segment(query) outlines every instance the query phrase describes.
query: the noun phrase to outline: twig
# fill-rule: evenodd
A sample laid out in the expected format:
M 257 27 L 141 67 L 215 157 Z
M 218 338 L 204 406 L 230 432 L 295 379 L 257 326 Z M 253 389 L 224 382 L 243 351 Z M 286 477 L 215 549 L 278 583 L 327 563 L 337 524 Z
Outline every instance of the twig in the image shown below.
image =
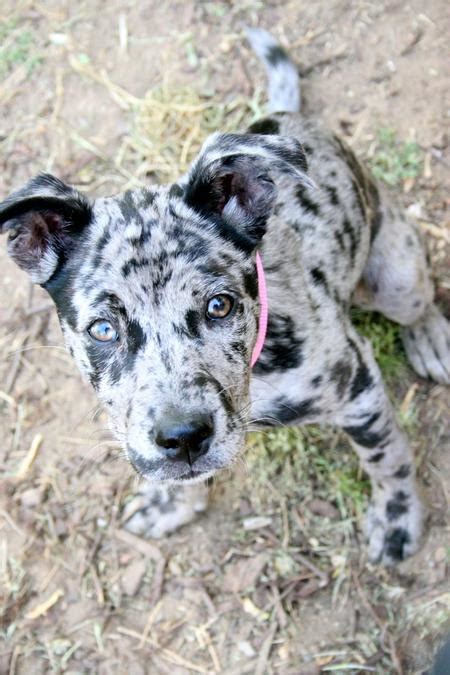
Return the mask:
M 256 666 L 255 671 L 255 675 L 264 675 L 266 669 L 266 665 L 268 661 L 274 638 L 278 628 L 278 622 L 275 620 L 273 620 L 266 637 L 263 643 L 261 648 L 259 657 Z
M 403 56 L 409 54 L 422 38 L 424 33 L 422 29 L 420 27 L 416 32 L 409 44 L 407 45 L 401 50 L 400 55 Z
M 368 599 L 363 590 L 358 577 L 354 571 L 352 575 L 358 595 L 366 608 L 381 631 L 383 636 L 385 635 L 389 642 L 389 651 L 391 659 L 398 675 L 404 675 L 404 671 L 400 661 L 395 642 L 392 637 L 387 631 L 388 623 L 380 618 Z
M 323 66 L 328 65 L 342 59 L 346 58 L 346 50 L 344 50 L 328 57 L 319 60 L 313 63 L 308 66 L 299 68 L 300 77 L 304 78 L 311 74 L 314 70 Z
M 166 648 L 160 646 L 157 641 L 150 637 L 145 637 L 145 642 L 158 650 L 162 657 L 173 665 L 176 665 L 193 670 L 193 671 L 207 675 L 209 671 L 201 666 L 185 659 L 176 653 Z M 133 630 L 128 629 L 119 625 L 116 632 L 140 640 L 142 639 L 142 635 Z
M 306 557 L 299 553 L 296 553 L 292 556 L 308 569 L 325 582 L 328 583 L 329 579 L 328 578 L 328 574 L 315 565 Z

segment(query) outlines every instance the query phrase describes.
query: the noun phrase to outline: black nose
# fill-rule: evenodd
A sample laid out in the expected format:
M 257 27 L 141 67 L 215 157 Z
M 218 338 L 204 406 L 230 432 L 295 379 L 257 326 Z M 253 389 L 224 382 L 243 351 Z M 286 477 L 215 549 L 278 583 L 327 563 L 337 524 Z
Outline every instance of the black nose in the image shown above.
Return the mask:
M 157 444 L 162 450 L 166 458 L 175 461 L 183 461 L 191 465 L 208 451 L 211 441 L 214 429 L 213 428 L 212 417 L 202 416 L 194 419 L 186 420 L 166 420 L 158 429 L 156 433 L 155 440 Z

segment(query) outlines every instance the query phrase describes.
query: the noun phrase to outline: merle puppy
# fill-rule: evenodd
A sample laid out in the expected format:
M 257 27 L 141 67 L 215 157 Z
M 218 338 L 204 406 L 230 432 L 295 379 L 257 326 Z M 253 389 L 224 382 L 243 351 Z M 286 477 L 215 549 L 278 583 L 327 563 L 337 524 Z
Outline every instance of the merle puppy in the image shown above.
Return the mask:
M 410 362 L 419 375 L 445 384 L 450 382 L 450 327 L 433 302 L 433 289 L 419 232 L 390 201 L 343 142 L 301 116 L 298 74 L 285 52 L 263 30 L 251 30 L 248 38 L 268 71 L 270 115 L 243 134 L 217 134 L 208 139 L 188 174 L 172 185 L 148 187 L 93 201 L 48 174 L 36 177 L 0 204 L 0 229 L 9 232 L 8 251 L 17 264 L 50 293 L 56 305 L 67 346 L 109 412 L 113 432 L 119 438 L 133 467 L 146 480 L 124 515 L 129 529 L 146 536 L 160 536 L 177 528 L 206 507 L 206 480 L 219 470 L 230 466 L 243 449 L 245 430 L 251 422 L 266 426 L 327 422 L 345 430 L 372 482 L 372 499 L 367 521 L 370 560 L 390 563 L 402 559 L 416 550 L 422 526 L 422 507 L 416 491 L 413 459 L 406 437 L 399 428 L 368 341 L 357 333 L 348 316 L 351 304 L 376 310 L 403 326 L 403 340 Z M 263 280 L 255 268 L 258 253 L 265 269 L 269 310 L 268 329 L 263 349 L 253 369 L 249 364 L 258 335 Z

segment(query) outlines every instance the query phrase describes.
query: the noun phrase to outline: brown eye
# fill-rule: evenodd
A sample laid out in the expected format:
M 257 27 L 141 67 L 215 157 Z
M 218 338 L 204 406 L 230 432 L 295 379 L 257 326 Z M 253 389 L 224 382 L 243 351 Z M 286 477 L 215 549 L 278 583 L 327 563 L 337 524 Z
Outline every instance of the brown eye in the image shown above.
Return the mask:
M 233 308 L 234 304 L 234 299 L 230 296 L 226 294 L 218 294 L 220 295 L 213 296 L 208 302 L 206 314 L 209 319 L 222 319 L 227 317 L 231 312 Z

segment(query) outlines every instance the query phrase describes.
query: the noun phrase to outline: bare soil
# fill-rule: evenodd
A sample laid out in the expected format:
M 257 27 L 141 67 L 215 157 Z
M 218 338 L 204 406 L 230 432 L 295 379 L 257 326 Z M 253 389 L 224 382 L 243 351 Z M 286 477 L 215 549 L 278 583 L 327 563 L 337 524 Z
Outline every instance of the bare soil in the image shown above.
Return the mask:
M 351 507 L 333 483 L 326 487 L 307 470 L 298 476 L 291 456 L 273 472 L 270 458 L 260 457 L 248 466 L 262 466 L 267 476 L 265 487 L 252 469 L 218 479 L 207 515 L 161 542 L 146 542 L 126 534 L 120 526 L 121 508 L 133 490 L 134 476 L 106 430 L 106 420 L 64 349 L 56 317 L 43 290 L 31 288 L 25 276 L 7 258 L 4 245 L 0 251 L 0 426 L 1 430 L 0 559 L 0 674 L 61 673 L 205 673 L 310 674 L 330 672 L 424 673 L 450 625 L 449 549 L 449 390 L 417 378 L 411 370 L 396 387 L 398 409 L 415 420 L 410 429 L 431 520 L 422 552 L 393 571 L 367 565 L 356 507 Z M 449 248 L 448 47 L 449 4 L 444 0 L 363 2 L 350 0 L 271 2 L 169 2 L 118 0 L 69 3 L 2 0 L 0 11 L 0 197 L 44 169 L 94 194 L 121 191 L 138 171 L 137 164 L 118 162 L 117 151 L 132 132 L 135 116 L 121 89 L 138 98 L 164 81 L 173 86 L 192 86 L 222 101 L 251 96 L 264 77 L 241 36 L 243 23 L 270 28 L 291 51 L 301 70 L 305 111 L 341 133 L 360 154 L 370 157 L 379 129 L 392 128 L 400 140 L 415 140 L 424 152 L 424 172 L 396 188 L 398 200 L 418 214 L 428 241 L 442 306 L 450 310 Z M 345 438 L 312 430 L 306 438 L 306 453 L 341 453 L 342 462 L 351 461 Z M 12 49 L 22 40 L 22 52 Z

